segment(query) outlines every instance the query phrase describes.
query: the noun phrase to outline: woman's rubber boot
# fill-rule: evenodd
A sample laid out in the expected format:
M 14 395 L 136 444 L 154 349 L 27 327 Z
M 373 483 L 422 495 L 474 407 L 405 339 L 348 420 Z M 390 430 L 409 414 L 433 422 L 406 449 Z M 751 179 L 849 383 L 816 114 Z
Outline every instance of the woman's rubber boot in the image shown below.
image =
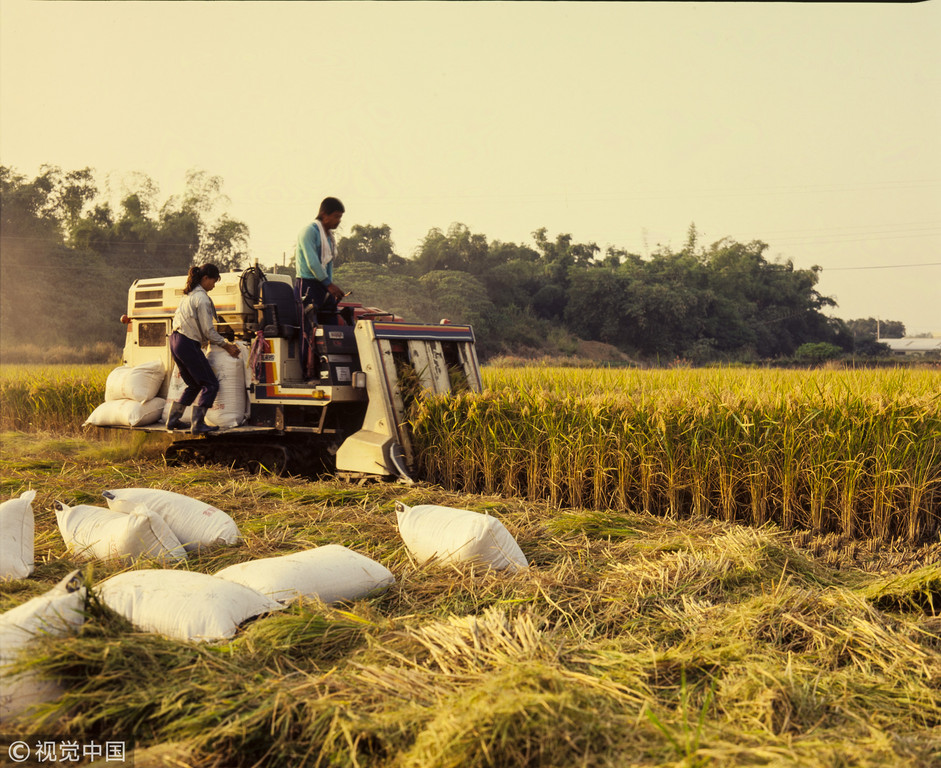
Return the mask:
M 203 434 L 219 430 L 218 426 L 209 426 L 204 421 L 207 409 L 205 407 L 193 406 L 192 413 L 192 425 L 190 430 L 192 434 Z
M 188 427 L 188 425 L 182 424 L 181 420 L 186 408 L 187 407 L 178 402 L 173 402 L 171 406 L 165 426 L 168 431 L 172 431 L 176 429 L 184 429 Z

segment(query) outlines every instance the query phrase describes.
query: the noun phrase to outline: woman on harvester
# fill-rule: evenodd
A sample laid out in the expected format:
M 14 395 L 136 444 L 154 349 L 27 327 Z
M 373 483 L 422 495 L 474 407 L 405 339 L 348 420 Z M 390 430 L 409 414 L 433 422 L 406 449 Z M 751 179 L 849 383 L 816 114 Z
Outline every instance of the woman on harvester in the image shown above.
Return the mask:
M 187 387 L 179 400 L 171 404 L 166 426 L 170 431 L 181 427 L 181 419 L 186 408 L 193 404 L 190 431 L 195 434 L 202 434 L 219 429 L 205 423 L 206 412 L 213 404 L 219 389 L 219 382 L 201 348 L 207 343 L 218 345 L 234 357 L 238 357 L 240 353 L 239 347 L 223 338 L 213 326 L 216 315 L 215 307 L 208 294 L 215 286 L 220 277 L 220 272 L 214 264 L 190 267 L 184 292 L 184 296 L 174 316 L 170 341 L 171 354 Z

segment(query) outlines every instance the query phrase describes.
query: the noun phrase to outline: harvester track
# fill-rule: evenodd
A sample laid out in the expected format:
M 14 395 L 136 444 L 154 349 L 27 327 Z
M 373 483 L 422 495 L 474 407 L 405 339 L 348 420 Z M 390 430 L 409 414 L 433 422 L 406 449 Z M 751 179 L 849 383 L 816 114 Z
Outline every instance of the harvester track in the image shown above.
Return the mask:
M 248 437 L 222 436 L 176 439 L 166 450 L 164 455 L 168 463 L 213 463 L 247 470 L 254 473 L 263 472 L 274 474 L 296 474 L 316 477 L 335 472 L 332 445 L 303 436 L 289 436 L 283 435 L 271 440 L 259 440 L 257 436 Z

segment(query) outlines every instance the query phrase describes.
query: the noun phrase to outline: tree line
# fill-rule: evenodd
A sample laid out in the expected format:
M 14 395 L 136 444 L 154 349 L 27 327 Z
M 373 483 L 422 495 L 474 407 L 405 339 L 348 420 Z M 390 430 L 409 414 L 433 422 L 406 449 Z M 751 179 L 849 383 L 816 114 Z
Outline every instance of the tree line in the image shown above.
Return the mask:
M 221 178 L 198 171 L 188 172 L 182 193 L 160 201 L 158 187 L 150 178 L 138 173 L 123 181 L 114 205 L 100 189 L 90 168 L 67 172 L 55 166 L 43 166 L 32 180 L 6 166 L 0 168 L 0 349 L 34 344 L 43 347 L 88 347 L 102 341 L 122 346 L 124 327 L 116 321 L 126 310 L 128 288 L 135 279 L 185 273 L 193 262 L 214 261 L 224 270 L 237 269 L 247 259 L 249 234 L 247 225 L 226 215 Z
M 534 231 L 532 245 L 491 241 L 458 222 L 447 230 L 431 229 L 411 259 L 396 254 L 389 226 L 353 226 L 350 235 L 339 240 L 337 276 L 346 289 L 352 288 L 366 304 L 372 302 L 411 318 L 433 322 L 442 317 L 474 325 L 484 355 L 511 353 L 527 346 L 534 352 L 553 346 L 559 351 L 574 350 L 574 339 L 604 342 L 635 358 L 668 363 L 678 358 L 696 363 L 721 360 L 749 362 L 792 357 L 808 345 L 827 356 L 843 353 L 878 354 L 888 351 L 868 330 L 869 320 L 844 322 L 823 313 L 836 303 L 816 290 L 820 268 L 796 269 L 791 261 L 769 260 L 765 242 L 742 243 L 728 238 L 702 246 L 695 225 L 690 225 L 685 245 L 678 250 L 663 246 L 647 257 L 611 246 L 603 250 L 595 242 L 579 243 L 566 233 L 551 237 L 545 228 Z M 883 323 L 883 336 L 905 335 L 901 322 Z
M 646 257 L 616 247 L 576 242 L 569 233 L 551 236 L 545 227 L 534 232 L 530 244 L 493 241 L 457 222 L 446 230 L 431 228 L 410 258 L 397 254 L 389 225 L 356 225 L 338 241 L 337 280 L 361 303 L 395 312 L 412 321 L 437 322 L 442 319 L 474 324 L 480 356 L 577 353 L 580 341 L 604 342 L 629 357 L 653 361 L 752 361 L 792 357 L 803 347 L 870 354 L 882 352 L 865 320 L 845 322 L 823 314 L 835 302 L 816 291 L 819 268 L 796 269 L 791 261 L 769 260 L 767 243 L 724 239 L 704 246 L 693 224 L 680 250 L 662 246 Z M 249 226 L 226 215 L 221 179 L 196 170 L 187 175 L 183 192 L 161 201 L 156 183 L 140 173 L 126 180 L 114 203 L 105 198 L 89 168 L 71 172 L 45 165 L 33 180 L 0 166 L 0 269 L 0 346 L 28 344 L 84 346 L 103 341 L 123 344 L 123 328 L 115 320 L 125 311 L 128 287 L 135 279 L 185 273 L 191 264 L 212 261 L 224 271 L 241 269 L 248 261 Z M 901 323 L 883 322 L 882 336 L 905 335 Z

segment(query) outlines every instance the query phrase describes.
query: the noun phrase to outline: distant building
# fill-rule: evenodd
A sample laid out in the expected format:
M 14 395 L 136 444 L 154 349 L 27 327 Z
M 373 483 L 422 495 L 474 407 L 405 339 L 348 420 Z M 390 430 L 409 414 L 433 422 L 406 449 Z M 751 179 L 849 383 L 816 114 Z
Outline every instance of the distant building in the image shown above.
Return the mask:
M 880 338 L 879 342 L 885 344 L 889 347 L 893 354 L 906 355 L 936 355 L 941 356 L 941 338 L 926 338 L 906 337 L 904 338 Z

